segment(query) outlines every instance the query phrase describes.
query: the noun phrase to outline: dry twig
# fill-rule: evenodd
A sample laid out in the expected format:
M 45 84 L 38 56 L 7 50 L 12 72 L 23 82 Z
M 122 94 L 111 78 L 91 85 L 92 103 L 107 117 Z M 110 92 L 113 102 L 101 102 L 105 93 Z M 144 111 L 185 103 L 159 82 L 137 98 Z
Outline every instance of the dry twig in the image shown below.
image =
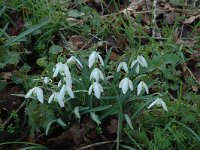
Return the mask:
M 107 144 L 114 143 L 117 141 L 113 140 L 111 141 L 107 141 L 95 143 L 89 145 L 76 149 L 77 150 L 82 150 L 87 149 L 93 147 L 102 145 Z

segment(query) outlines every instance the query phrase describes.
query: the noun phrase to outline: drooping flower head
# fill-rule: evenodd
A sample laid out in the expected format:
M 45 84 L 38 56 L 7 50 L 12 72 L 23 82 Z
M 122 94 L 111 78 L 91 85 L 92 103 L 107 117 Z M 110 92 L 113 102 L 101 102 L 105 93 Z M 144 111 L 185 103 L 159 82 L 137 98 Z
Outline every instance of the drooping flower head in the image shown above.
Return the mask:
M 167 107 L 163 100 L 160 98 L 158 98 L 152 102 L 148 107 L 148 109 L 149 109 L 155 105 L 159 106 L 158 107 L 162 106 L 165 111 L 168 111 Z
M 97 96 L 95 97 L 99 99 L 101 95 L 101 92 L 103 92 L 103 88 L 102 87 L 98 82 L 94 82 L 90 87 L 88 93 L 88 95 L 91 95 L 93 89 L 94 93 L 94 95 Z
M 126 63 L 124 62 L 120 62 L 117 68 L 117 72 L 119 72 L 122 68 L 127 74 L 128 72 L 128 68 Z
M 89 58 L 88 63 L 89 68 L 91 68 L 94 64 L 97 58 L 98 59 L 99 59 L 100 62 L 103 67 L 104 65 L 104 63 L 102 58 L 99 54 L 98 52 L 94 51 L 90 54 Z
M 53 82 L 52 81 L 49 77 L 42 77 L 41 79 L 43 80 L 44 84 L 48 84 L 49 82 Z
M 147 63 L 145 59 L 142 55 L 140 55 L 136 57 L 138 58 L 131 63 L 131 68 L 132 68 L 136 65 L 137 65 L 135 70 L 137 74 L 138 72 L 139 74 L 140 66 L 142 67 L 146 67 L 147 68 L 148 67 Z
M 91 73 L 90 78 L 90 80 L 95 79 L 97 83 L 99 80 L 100 79 L 104 80 L 104 78 L 103 74 L 100 69 L 96 68 L 95 67 Z
M 131 80 L 129 78 L 125 77 L 125 78 L 121 80 L 119 84 L 119 88 L 123 89 L 122 90 L 122 93 L 125 94 L 126 94 L 126 93 L 130 87 L 131 90 L 133 90 L 133 84 Z
M 56 77 L 58 74 L 59 73 L 63 76 L 70 78 L 71 78 L 71 74 L 69 70 L 69 68 L 67 64 L 64 64 L 60 62 L 58 63 L 57 63 L 54 69 L 53 77 Z
M 63 85 L 60 91 L 61 92 L 55 93 L 54 94 L 54 98 L 52 95 L 53 98 L 57 99 L 58 102 L 61 107 L 64 107 L 64 100 L 66 92 L 68 93 L 71 98 L 74 98 L 74 94 L 71 88 L 72 87 L 70 87 L 67 85 Z M 52 97 L 49 98 L 50 100 L 48 101 L 51 101 L 51 99 L 50 98 Z
M 82 69 L 83 67 L 81 63 L 75 56 L 71 56 L 67 61 L 68 64 L 72 64 L 77 63 Z
M 141 92 L 143 88 L 144 88 L 147 94 L 149 93 L 148 87 L 147 86 L 145 82 L 143 81 L 142 81 L 138 84 L 137 89 L 137 95 L 140 95 Z
M 36 94 L 37 99 L 42 103 L 44 102 L 43 90 L 39 87 L 35 87 L 29 90 L 29 91 L 25 96 L 25 98 L 29 98 L 34 94 Z

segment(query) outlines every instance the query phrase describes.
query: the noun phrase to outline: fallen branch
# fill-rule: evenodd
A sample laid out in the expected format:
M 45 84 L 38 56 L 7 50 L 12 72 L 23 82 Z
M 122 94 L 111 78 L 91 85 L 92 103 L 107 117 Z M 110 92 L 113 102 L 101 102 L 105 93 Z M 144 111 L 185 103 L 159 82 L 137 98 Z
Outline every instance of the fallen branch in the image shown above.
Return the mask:
M 3 128 L 11 121 L 12 117 L 11 115 L 10 117 L 5 120 L 5 121 L 0 125 L 2 129 L 3 126 Z M 16 111 L 17 114 L 24 106 L 26 101 L 23 101 L 19 107 Z
M 115 143 L 117 141 L 113 140 L 111 141 L 107 141 L 95 143 L 89 145 L 76 149 L 77 150 L 82 150 L 87 149 L 93 147 L 102 145 L 111 143 Z

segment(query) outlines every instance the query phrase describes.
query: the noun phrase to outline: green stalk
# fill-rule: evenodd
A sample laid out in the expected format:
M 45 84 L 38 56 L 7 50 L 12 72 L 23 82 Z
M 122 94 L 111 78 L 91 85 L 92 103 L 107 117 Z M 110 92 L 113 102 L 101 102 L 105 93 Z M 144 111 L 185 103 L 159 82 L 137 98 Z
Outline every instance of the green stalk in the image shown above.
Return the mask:
M 118 98 L 117 101 L 118 99 L 119 113 L 118 125 L 117 134 L 117 140 L 116 138 L 117 143 L 116 150 L 119 150 L 120 142 L 122 128 L 123 120 L 123 108 L 122 103 L 120 99 L 123 99 L 122 93 Z

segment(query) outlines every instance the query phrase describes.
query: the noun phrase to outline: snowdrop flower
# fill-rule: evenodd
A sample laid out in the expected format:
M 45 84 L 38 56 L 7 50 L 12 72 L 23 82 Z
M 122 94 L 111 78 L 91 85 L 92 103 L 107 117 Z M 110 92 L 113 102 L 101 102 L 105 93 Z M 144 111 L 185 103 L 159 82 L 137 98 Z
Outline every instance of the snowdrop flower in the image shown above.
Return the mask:
M 101 95 L 101 92 L 103 92 L 103 88 L 102 87 L 98 82 L 94 82 L 89 88 L 88 95 L 91 95 L 92 91 L 93 90 L 96 97 L 97 98 L 99 99 Z
M 89 68 L 91 68 L 94 64 L 97 58 L 98 58 L 102 66 L 104 66 L 104 63 L 102 58 L 99 54 L 98 52 L 94 51 L 90 54 L 89 58 L 88 63 Z
M 144 88 L 147 94 L 149 93 L 148 87 L 147 86 L 144 81 L 142 81 L 138 84 L 137 89 L 137 95 L 140 95 L 141 92 L 143 88 Z
M 62 80 L 59 81 L 57 86 L 60 87 L 62 84 Z
M 162 106 L 165 111 L 169 111 L 168 110 L 166 105 L 161 98 L 157 98 L 156 100 L 151 103 L 148 107 L 148 109 L 149 109 L 155 105 L 160 106 L 158 107 Z
M 122 68 L 127 74 L 128 72 L 128 68 L 126 63 L 124 62 L 120 62 L 117 68 L 117 72 L 119 72 Z
M 70 77 L 71 79 L 71 75 L 68 67 L 67 64 L 64 64 L 60 62 L 58 64 L 57 62 L 53 75 L 53 77 L 56 77 L 58 74 L 59 72 L 62 76 L 63 75 L 67 77 Z
M 29 91 L 25 96 L 25 98 L 27 98 L 31 97 L 32 94 L 36 94 L 38 100 L 42 103 L 44 102 L 43 90 L 39 87 L 35 87 L 30 90 Z
M 53 82 L 52 81 L 49 77 L 42 77 L 41 79 L 43 80 L 44 84 L 48 84 L 49 82 Z
M 59 81 L 57 86 L 60 87 L 61 87 L 62 84 L 68 85 L 71 89 L 72 87 L 72 79 L 68 77 L 64 77 L 63 80 L 61 80 Z M 64 83 L 63 84 L 63 82 L 64 82 Z
M 54 93 L 49 97 L 48 102 L 49 103 L 53 102 L 51 101 L 53 100 L 57 100 L 58 94 L 60 93 L 56 92 L 52 92 Z
M 67 85 L 63 85 L 60 91 L 57 95 L 55 95 L 58 102 L 61 107 L 64 107 L 64 102 L 65 92 L 67 91 L 70 97 L 73 98 L 74 98 L 74 94 L 71 88 Z
M 90 78 L 91 81 L 93 78 L 97 80 L 95 81 L 98 82 L 100 78 L 103 80 L 104 80 L 104 78 L 103 74 L 100 69 L 96 68 L 95 67 L 91 73 Z
M 75 56 L 71 56 L 67 61 L 68 65 L 69 64 L 77 63 L 82 69 L 83 67 L 81 63 Z
M 124 95 L 125 93 L 126 95 L 126 93 L 130 87 L 131 90 L 133 90 L 133 84 L 131 80 L 129 78 L 125 77 L 124 80 L 123 78 L 119 84 L 119 88 L 121 88 Z
M 64 77 L 65 84 L 69 86 L 71 89 L 72 87 L 72 79 L 67 77 Z
M 148 67 L 147 63 L 145 59 L 142 55 L 140 55 L 136 57 L 138 58 L 131 63 L 131 68 L 132 68 L 137 64 L 135 71 L 138 73 L 139 73 L 140 65 L 142 67 L 146 67 L 147 68 Z
M 56 96 L 56 98 L 58 102 L 61 107 L 64 107 L 64 103 L 65 91 L 65 85 L 63 85 L 60 91 Z

